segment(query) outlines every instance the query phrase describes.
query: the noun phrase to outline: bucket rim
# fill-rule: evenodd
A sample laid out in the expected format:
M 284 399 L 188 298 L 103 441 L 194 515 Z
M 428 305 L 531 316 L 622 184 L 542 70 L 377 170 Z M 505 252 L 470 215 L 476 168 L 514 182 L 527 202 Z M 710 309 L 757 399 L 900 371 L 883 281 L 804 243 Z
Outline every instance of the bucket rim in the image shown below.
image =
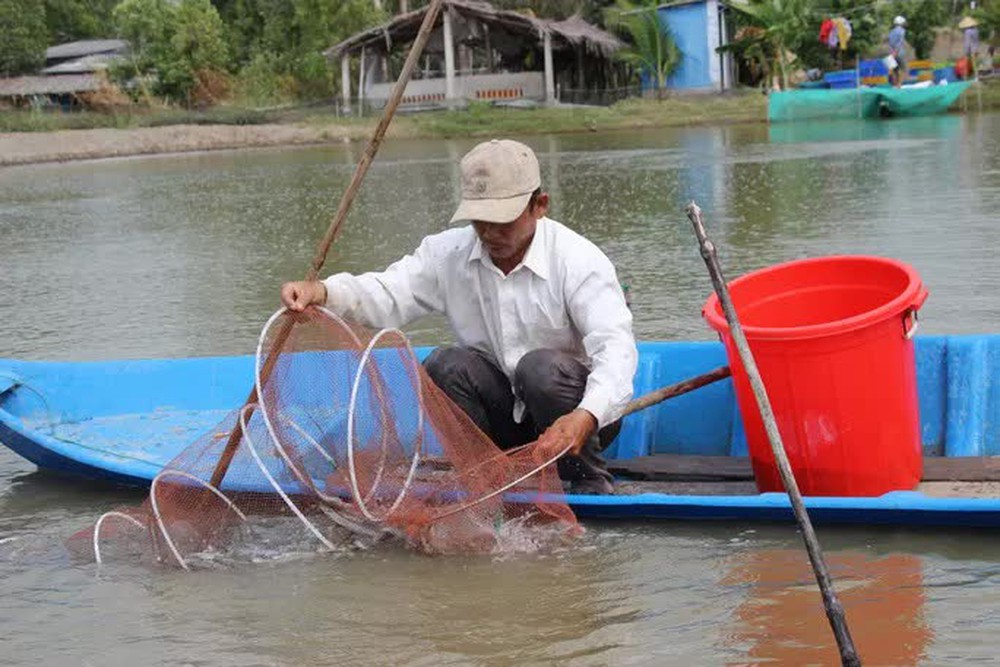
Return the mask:
M 747 338 L 757 339 L 786 340 L 818 338 L 850 332 L 885 320 L 910 310 L 916 311 L 922 306 L 928 294 L 917 271 L 910 265 L 900 260 L 885 257 L 868 255 L 846 255 L 842 254 L 793 260 L 765 267 L 745 274 L 726 283 L 730 290 L 744 283 L 764 275 L 803 265 L 844 261 L 855 262 L 859 260 L 886 265 L 900 270 L 907 276 L 908 284 L 900 294 L 882 306 L 851 317 L 817 324 L 788 327 L 769 327 L 741 324 Z M 702 311 L 703 317 L 711 328 L 720 333 L 729 332 L 729 326 L 719 304 L 718 295 L 713 291 L 704 304 Z

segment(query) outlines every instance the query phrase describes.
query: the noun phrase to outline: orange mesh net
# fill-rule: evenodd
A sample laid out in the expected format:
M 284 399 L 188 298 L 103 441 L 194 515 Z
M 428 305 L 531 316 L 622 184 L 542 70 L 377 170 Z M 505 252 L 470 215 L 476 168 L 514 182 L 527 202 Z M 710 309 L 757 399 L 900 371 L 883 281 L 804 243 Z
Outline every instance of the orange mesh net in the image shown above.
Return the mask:
M 255 367 L 256 400 L 232 413 L 173 460 L 155 477 L 144 505 L 105 513 L 94 526 L 69 538 L 73 551 L 89 553 L 99 562 L 121 556 L 188 567 L 194 561 L 214 558 L 242 544 L 276 553 L 311 540 L 331 549 L 393 537 L 427 553 L 488 553 L 536 548 L 578 534 L 581 530 L 565 500 L 553 460 L 559 454 L 531 444 L 504 453 L 429 379 L 403 334 L 394 328 L 372 333 L 317 307 L 298 314 L 282 310 L 274 315 L 262 331 Z

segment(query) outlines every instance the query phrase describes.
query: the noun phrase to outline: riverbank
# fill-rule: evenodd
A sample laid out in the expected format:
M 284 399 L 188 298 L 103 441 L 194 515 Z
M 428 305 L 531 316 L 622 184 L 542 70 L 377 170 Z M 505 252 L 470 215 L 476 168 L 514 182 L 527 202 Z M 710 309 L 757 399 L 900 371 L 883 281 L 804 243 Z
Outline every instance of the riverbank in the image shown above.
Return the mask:
M 238 148 L 335 143 L 368 139 L 379 118 L 350 119 L 315 110 L 267 112 L 215 111 L 203 116 L 192 114 L 112 116 L 93 114 L 38 114 L 6 112 L 0 115 L 0 128 L 21 130 L 0 132 L 0 166 L 57 161 Z M 503 108 L 476 104 L 465 110 L 396 115 L 389 130 L 389 136 L 407 138 L 441 138 L 602 131 L 656 127 L 707 125 L 766 121 L 766 97 L 758 93 L 672 97 L 662 100 L 628 100 L 610 107 Z
M 378 117 L 344 118 L 319 108 L 263 112 L 219 107 L 206 113 L 172 111 L 123 115 L 93 114 L 44 114 L 25 112 L 0 112 L 0 166 L 57 161 L 242 148 L 325 144 L 365 140 L 371 136 Z M 397 114 L 390 127 L 388 136 L 406 138 L 444 138 L 610 131 L 632 129 L 767 122 L 767 98 L 758 91 L 717 95 L 694 95 L 672 96 L 660 101 L 633 99 L 608 107 L 507 108 L 475 104 L 464 110 Z M 1000 110 L 1000 84 L 991 82 L 972 89 L 954 107 L 958 109 Z

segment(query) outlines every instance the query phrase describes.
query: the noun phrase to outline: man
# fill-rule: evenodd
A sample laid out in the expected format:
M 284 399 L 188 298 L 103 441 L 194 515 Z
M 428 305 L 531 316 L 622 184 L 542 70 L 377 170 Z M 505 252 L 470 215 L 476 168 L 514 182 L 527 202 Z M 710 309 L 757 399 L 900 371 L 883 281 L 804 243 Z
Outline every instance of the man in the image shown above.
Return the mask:
M 978 22 L 971 17 L 966 16 L 959 22 L 958 27 L 963 31 L 963 50 L 964 56 L 967 60 L 969 76 L 966 78 L 975 78 L 977 73 L 977 57 L 979 45 L 979 39 Z
M 894 27 L 889 31 L 888 39 L 890 53 L 896 61 L 896 65 L 890 73 L 890 79 L 894 86 L 900 88 L 907 75 L 907 66 L 905 46 L 905 38 L 906 32 L 905 28 L 906 20 L 904 16 L 896 16 L 893 21 Z
M 536 440 L 553 455 L 569 445 L 569 453 L 558 462 L 560 476 L 574 493 L 613 493 L 611 478 L 601 454 L 619 432 L 621 412 L 630 398 L 637 359 L 631 316 L 611 262 L 593 243 L 547 216 L 549 195 L 542 191 L 538 161 L 529 146 L 511 140 L 494 140 L 478 145 L 461 160 L 462 200 L 451 221 L 472 223 L 424 238 L 417 250 L 378 273 L 332 275 L 324 281 L 286 283 L 281 290 L 282 303 L 295 312 L 317 303 L 372 328 L 399 327 L 432 312 L 445 314 L 459 344 L 434 350 L 424 365 L 431 378 L 500 448 L 507 449 Z

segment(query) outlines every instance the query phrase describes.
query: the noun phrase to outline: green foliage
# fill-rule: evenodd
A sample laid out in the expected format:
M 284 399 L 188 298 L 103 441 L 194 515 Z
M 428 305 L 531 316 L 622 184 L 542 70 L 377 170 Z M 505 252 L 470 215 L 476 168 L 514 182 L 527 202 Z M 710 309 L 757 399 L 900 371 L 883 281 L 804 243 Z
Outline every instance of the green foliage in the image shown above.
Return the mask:
M 0 0 L 0 74 L 10 76 L 33 71 L 42 65 L 47 44 L 47 32 L 45 24 L 45 10 L 42 0 Z
M 615 8 L 607 12 L 607 20 L 610 26 L 615 28 L 626 37 L 628 44 L 616 54 L 619 59 L 633 67 L 635 71 L 649 73 L 655 83 L 658 96 L 661 96 L 667 80 L 680 64 L 682 55 L 674 39 L 666 25 L 660 19 L 656 7 L 638 7 L 625 0 L 620 0 Z
M 163 93 L 176 98 L 183 98 L 195 87 L 198 73 L 208 71 L 223 71 L 227 66 L 227 50 L 223 35 L 223 23 L 218 13 L 208 0 L 182 0 L 176 8 L 169 42 L 168 57 L 157 64 L 160 86 Z
M 853 69 L 856 57 L 863 58 L 878 54 L 886 37 L 885 29 L 870 8 L 870 0 L 830 0 L 829 4 L 823 3 L 821 12 L 816 6 L 817 2 L 813 0 L 804 33 L 791 50 L 797 57 L 802 68 L 818 68 L 824 70 Z M 817 40 L 821 24 L 824 18 L 847 17 L 851 22 L 852 34 L 846 49 L 832 53 L 826 45 Z
M 111 36 L 108 31 L 111 22 L 112 12 L 118 0 L 44 0 L 46 25 L 50 44 L 55 44 L 84 39 L 107 38 Z
M 751 25 L 758 28 L 746 42 L 745 48 L 753 48 L 761 54 L 765 54 L 769 61 L 768 70 L 779 73 L 782 87 L 788 88 L 788 61 L 804 43 L 811 31 L 809 0 L 757 0 L 745 5 L 731 5 L 746 17 Z
M 223 71 L 229 64 L 222 19 L 208 0 L 183 0 L 178 4 L 165 0 L 124 0 L 114 9 L 114 20 L 120 35 L 132 44 L 132 58 L 126 70 L 139 81 L 155 76 L 155 93 L 174 99 L 187 101 L 201 73 Z
M 250 91 L 249 97 L 261 96 L 271 98 L 286 95 L 287 76 L 295 79 L 294 94 L 306 99 L 330 96 L 334 90 L 334 78 L 322 52 L 334 44 L 361 30 L 384 21 L 388 16 L 375 9 L 372 0 L 217 0 L 216 4 L 227 26 L 226 36 L 238 70 L 237 87 Z M 249 67 L 253 69 L 245 74 L 241 71 Z
M 790 68 L 851 69 L 856 58 L 878 57 L 887 54 L 887 36 L 894 16 L 901 14 L 907 17 L 907 39 L 917 57 L 927 57 L 934 45 L 934 29 L 951 23 L 949 4 L 944 0 L 892 0 L 872 12 L 870 0 L 750 0 L 748 4 L 730 4 L 737 26 L 737 39 L 723 50 L 732 52 L 758 70 L 768 70 L 780 74 L 783 84 L 787 85 Z M 822 19 L 846 16 L 852 23 L 852 36 L 846 51 L 833 53 L 817 40 Z
M 979 22 L 978 28 L 981 39 L 995 43 L 1000 35 L 1000 0 L 994 0 L 979 6 L 972 14 Z
M 267 51 L 255 55 L 237 74 L 234 81 L 234 93 L 238 103 L 254 107 L 264 107 L 278 105 L 289 102 L 297 96 L 298 85 L 294 75 L 280 73 L 279 57 Z
M 222 20 L 217 11 L 209 0 L 182 0 L 177 9 L 175 23 L 175 31 L 171 39 L 172 50 L 193 70 L 223 70 L 228 64 L 227 47 L 223 38 L 224 28 Z

